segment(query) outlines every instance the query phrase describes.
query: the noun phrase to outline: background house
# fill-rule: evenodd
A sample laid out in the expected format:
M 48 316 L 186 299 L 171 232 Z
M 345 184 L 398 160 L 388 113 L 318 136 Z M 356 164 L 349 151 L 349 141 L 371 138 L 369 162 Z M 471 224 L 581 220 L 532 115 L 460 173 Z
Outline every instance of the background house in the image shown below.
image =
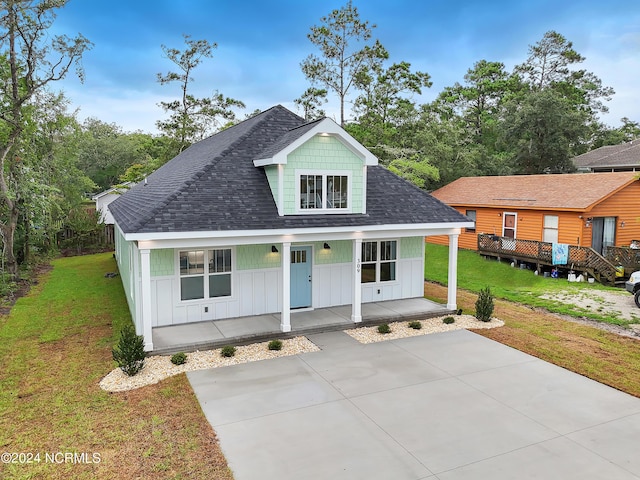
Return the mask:
M 361 303 L 423 297 L 425 260 L 424 236 L 447 235 L 450 247 L 448 309 L 456 309 L 457 238 L 462 228 L 473 226 L 466 217 L 380 166 L 374 156 L 334 122 L 326 118 L 310 123 L 279 105 L 193 145 L 110 204 L 116 227 L 116 257 L 137 333 L 144 335 L 146 350 L 153 350 L 153 328 L 205 321 L 279 313 L 282 332 L 291 331 L 291 310 L 350 305 L 352 322 L 362 321 Z
M 124 182 L 126 183 L 111 188 L 92 196 L 92 199 L 95 203 L 95 207 L 96 211 L 100 212 L 100 221 L 106 225 L 114 225 L 114 219 L 109 209 L 109 204 L 115 200 L 124 192 L 133 185 L 133 182 Z
M 591 247 L 600 254 L 607 245 L 629 246 L 633 240 L 640 240 L 640 183 L 637 172 L 618 172 L 620 173 L 473 177 L 461 178 L 433 192 L 432 195 L 475 221 L 475 227 L 465 229 L 458 242 L 462 248 L 477 249 L 478 242 L 477 237 L 481 233 L 513 238 Z M 428 240 L 435 243 L 446 242 L 443 238 L 432 237 Z
M 573 159 L 574 165 L 579 172 L 609 172 L 632 171 L 640 171 L 640 138 L 630 142 L 618 145 L 604 146 L 593 150 L 578 156 Z

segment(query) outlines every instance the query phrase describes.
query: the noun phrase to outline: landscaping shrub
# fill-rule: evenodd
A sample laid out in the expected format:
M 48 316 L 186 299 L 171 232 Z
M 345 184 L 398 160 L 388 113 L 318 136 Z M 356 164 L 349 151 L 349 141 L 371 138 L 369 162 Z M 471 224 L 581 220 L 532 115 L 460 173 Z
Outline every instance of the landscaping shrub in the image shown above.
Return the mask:
M 133 376 L 143 368 L 146 355 L 144 348 L 143 336 L 137 335 L 132 324 L 127 324 L 121 331 L 120 339 L 116 347 L 112 348 L 112 354 L 113 358 L 124 373 L 129 376 Z
M 389 325 L 385 323 L 378 326 L 378 332 L 382 334 L 387 334 L 391 332 L 391 329 Z
M 408 323 L 408 325 L 410 328 L 418 330 L 422 328 L 422 325 L 420 321 L 412 321 Z
M 476 310 L 475 317 L 479 320 L 484 322 L 488 322 L 491 320 L 494 308 L 494 303 L 493 296 L 491 292 L 489 287 L 487 286 L 480 291 L 479 295 L 475 304 Z
M 443 323 L 447 324 L 451 324 L 455 322 L 455 321 L 454 317 L 450 316 L 448 316 L 443 319 Z
M 235 347 L 231 345 L 227 345 L 223 347 L 222 347 L 220 352 L 222 357 L 232 357 L 235 355 L 236 351 L 236 347 Z
M 186 363 L 187 359 L 186 353 L 180 352 L 175 354 L 171 357 L 171 362 L 175 365 L 181 365 L 185 363 Z
M 275 339 L 271 340 L 268 344 L 268 350 L 278 351 L 282 349 L 283 344 L 281 340 Z

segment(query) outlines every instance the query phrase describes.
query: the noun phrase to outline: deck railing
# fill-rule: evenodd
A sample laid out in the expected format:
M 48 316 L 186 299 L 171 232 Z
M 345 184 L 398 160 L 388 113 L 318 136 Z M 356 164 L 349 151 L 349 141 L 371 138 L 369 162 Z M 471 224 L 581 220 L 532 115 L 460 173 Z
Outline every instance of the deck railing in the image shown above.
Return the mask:
M 629 274 L 640 269 L 640 249 L 635 248 L 607 246 L 604 251 L 604 257 L 613 264 L 623 266 L 626 274 Z
M 500 257 L 516 259 L 522 261 L 553 266 L 552 250 L 553 252 L 553 243 L 518 239 L 485 234 L 478 234 L 478 253 Z M 615 285 L 616 273 L 616 266 L 591 248 L 573 245 L 569 245 L 567 267 L 578 270 L 583 270 L 588 272 L 602 283 Z

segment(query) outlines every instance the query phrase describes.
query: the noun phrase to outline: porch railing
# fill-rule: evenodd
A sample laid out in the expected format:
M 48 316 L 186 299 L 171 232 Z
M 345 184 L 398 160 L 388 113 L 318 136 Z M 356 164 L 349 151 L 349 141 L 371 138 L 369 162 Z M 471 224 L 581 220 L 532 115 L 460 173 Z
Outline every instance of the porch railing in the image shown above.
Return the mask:
M 478 253 L 534 263 L 548 265 L 553 265 L 552 252 L 552 243 L 517 239 L 486 234 L 478 234 Z M 616 277 L 616 269 L 615 265 L 591 248 L 573 245 L 569 245 L 567 267 L 585 271 L 602 283 L 614 285 Z

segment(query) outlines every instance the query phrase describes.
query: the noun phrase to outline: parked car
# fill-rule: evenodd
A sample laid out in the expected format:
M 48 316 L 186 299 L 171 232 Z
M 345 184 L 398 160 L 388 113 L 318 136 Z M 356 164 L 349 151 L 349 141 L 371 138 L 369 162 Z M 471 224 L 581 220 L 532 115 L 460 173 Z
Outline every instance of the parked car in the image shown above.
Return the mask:
M 632 273 L 629 279 L 625 284 L 626 290 L 633 294 L 634 294 L 634 299 L 636 304 L 640 309 L 640 271 L 635 271 L 637 272 Z

